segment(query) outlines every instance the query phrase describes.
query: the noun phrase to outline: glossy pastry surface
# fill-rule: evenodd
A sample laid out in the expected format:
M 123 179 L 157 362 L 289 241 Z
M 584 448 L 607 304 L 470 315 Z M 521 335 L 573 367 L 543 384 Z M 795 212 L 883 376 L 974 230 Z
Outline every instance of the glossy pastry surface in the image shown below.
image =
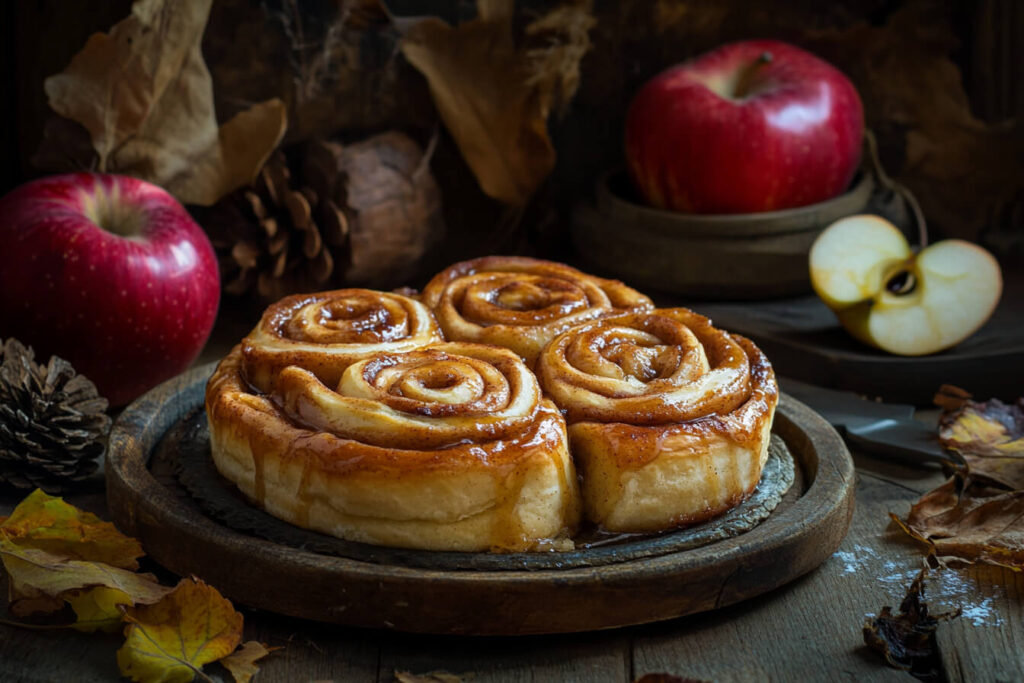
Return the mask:
M 349 364 L 333 387 L 302 366 L 291 365 L 279 370 L 270 393 L 259 392 L 244 380 L 242 347 L 237 347 L 219 366 L 208 386 L 206 399 L 214 460 L 220 472 L 269 513 L 298 525 L 348 539 L 381 545 L 440 550 L 527 550 L 568 537 L 578 523 L 579 505 L 576 476 L 569 454 L 564 419 L 541 394 L 535 378 L 517 355 L 505 349 L 476 344 L 445 343 L 403 353 L 375 353 Z
M 433 310 L 447 339 L 495 344 L 515 350 L 532 367 L 543 346 L 558 334 L 575 325 L 601 317 L 654 308 L 649 298 L 619 282 L 589 275 L 563 264 L 521 257 L 492 256 L 454 264 L 434 277 L 423 290 L 423 302 Z
M 403 295 L 364 289 L 341 289 L 310 294 L 289 296 L 268 307 L 254 330 L 241 341 L 246 381 L 262 392 L 271 390 L 280 371 L 290 365 L 305 368 L 329 384 L 335 384 L 346 367 L 355 361 L 379 353 L 409 351 L 444 340 L 432 313 L 419 301 Z
M 765 462 L 778 391 L 770 363 L 750 340 L 715 329 L 707 319 L 682 307 L 608 318 L 578 326 L 557 336 L 544 350 L 537 363 L 537 373 L 542 387 L 567 417 L 572 454 L 580 471 L 586 516 L 609 530 L 635 532 L 655 531 L 705 521 L 740 503 L 756 486 Z

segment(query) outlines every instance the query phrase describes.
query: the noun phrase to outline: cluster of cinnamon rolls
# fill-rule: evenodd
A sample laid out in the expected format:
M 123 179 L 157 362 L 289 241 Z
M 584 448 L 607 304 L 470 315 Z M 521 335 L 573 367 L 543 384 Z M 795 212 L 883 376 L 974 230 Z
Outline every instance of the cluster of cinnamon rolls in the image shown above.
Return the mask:
M 770 363 L 751 341 L 714 328 L 707 319 L 684 308 L 656 309 L 649 298 L 621 283 L 592 276 L 561 264 L 515 257 L 491 257 L 455 264 L 433 278 L 418 297 L 360 289 L 347 289 L 288 297 L 269 307 L 257 326 L 219 365 L 206 389 L 213 458 L 219 471 L 257 505 L 292 523 L 347 539 L 381 545 L 437 550 L 512 551 L 567 547 L 582 519 L 614 532 L 653 532 L 708 520 L 737 504 L 754 490 L 765 462 L 778 391 Z

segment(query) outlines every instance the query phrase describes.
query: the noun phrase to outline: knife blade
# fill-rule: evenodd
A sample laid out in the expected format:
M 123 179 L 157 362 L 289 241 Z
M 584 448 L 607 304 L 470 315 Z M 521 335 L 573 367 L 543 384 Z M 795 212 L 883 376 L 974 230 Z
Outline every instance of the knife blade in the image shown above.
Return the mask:
M 782 391 L 811 407 L 837 429 L 851 445 L 871 454 L 918 465 L 928 463 L 962 465 L 964 461 L 956 454 L 945 451 L 938 442 L 937 429 L 913 418 L 915 407 L 908 405 L 873 402 L 850 392 L 821 387 L 789 378 L 779 377 L 779 383 Z

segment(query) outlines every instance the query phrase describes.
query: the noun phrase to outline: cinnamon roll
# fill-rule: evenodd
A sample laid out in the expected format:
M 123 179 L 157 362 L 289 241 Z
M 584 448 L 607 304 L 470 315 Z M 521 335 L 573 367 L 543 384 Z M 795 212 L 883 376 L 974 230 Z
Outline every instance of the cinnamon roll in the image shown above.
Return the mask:
M 379 353 L 408 351 L 444 340 L 431 312 L 419 301 L 399 294 L 363 289 L 343 289 L 286 297 L 267 308 L 256 327 L 242 342 L 244 377 L 258 391 L 267 392 L 272 389 L 281 370 L 293 365 L 307 369 L 329 385 L 336 385 L 346 367 L 357 360 Z
M 409 352 L 377 352 L 348 364 L 333 385 L 310 368 L 294 363 L 279 370 L 269 392 L 258 391 L 242 377 L 253 361 L 238 346 L 218 367 L 208 385 L 206 399 L 213 457 L 219 471 L 257 504 L 287 522 L 347 539 L 387 546 L 439 550 L 525 550 L 548 544 L 553 539 L 568 539 L 579 519 L 579 497 L 573 464 L 569 456 L 564 419 L 552 403 L 542 396 L 536 378 L 514 352 L 491 346 L 463 343 L 443 343 Z
M 770 430 L 779 393 L 770 362 L 750 340 L 714 328 L 708 319 L 682 307 L 608 318 L 577 326 L 555 337 L 538 359 L 537 372 L 541 386 L 567 417 L 571 449 L 581 476 L 585 516 L 609 530 L 625 532 L 651 532 L 705 521 L 736 505 L 754 490 L 767 457 Z
M 469 341 L 495 344 L 514 350 L 532 367 L 542 348 L 555 336 L 574 325 L 602 317 L 654 308 L 649 298 L 619 282 L 589 275 L 563 264 L 521 257 L 494 256 L 454 264 L 434 277 L 424 289 L 422 299 L 433 310 L 448 340 Z

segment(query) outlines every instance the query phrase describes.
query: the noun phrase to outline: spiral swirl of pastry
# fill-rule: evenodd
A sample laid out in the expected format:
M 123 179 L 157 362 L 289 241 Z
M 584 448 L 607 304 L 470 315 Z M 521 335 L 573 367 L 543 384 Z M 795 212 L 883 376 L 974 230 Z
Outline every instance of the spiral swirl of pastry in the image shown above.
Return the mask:
M 289 296 L 270 306 L 254 329 L 242 342 L 245 378 L 258 390 L 266 393 L 272 389 L 281 370 L 289 366 L 304 367 L 329 384 L 335 384 L 346 367 L 357 360 L 380 353 L 409 351 L 444 340 L 432 314 L 424 305 L 412 298 L 397 294 L 363 289 L 342 289 L 305 295 Z
M 485 443 L 498 439 L 507 439 L 525 431 L 536 417 L 541 398 L 536 379 L 514 353 L 496 347 L 474 344 L 449 343 L 402 354 L 383 354 L 355 363 L 347 368 L 336 390 L 329 389 L 307 370 L 292 366 L 282 371 L 278 385 L 285 412 L 298 422 L 350 439 L 377 446 L 406 449 L 441 448 L 465 442 Z
M 399 547 L 454 550 L 525 550 L 554 538 L 567 538 L 579 519 L 579 505 L 575 471 L 569 455 L 564 419 L 551 402 L 543 398 L 535 377 L 515 353 L 498 347 L 466 343 L 441 343 L 415 351 L 377 353 L 349 364 L 335 385 L 326 384 L 316 373 L 294 364 L 281 369 L 269 394 L 256 393 L 242 378 L 242 352 L 237 348 L 219 366 L 206 390 L 212 453 L 219 471 L 259 505 L 286 521 L 348 539 Z
M 619 282 L 591 276 L 563 264 L 526 258 L 496 256 L 457 263 L 435 276 L 424 289 L 423 302 L 434 311 L 447 339 L 495 344 L 514 350 L 532 366 L 544 345 L 558 334 L 575 325 L 606 316 L 651 309 L 652 304 L 649 298 Z
M 675 308 L 611 318 L 581 326 L 559 336 L 544 351 L 536 368 L 545 390 L 565 412 L 570 423 L 586 420 L 650 425 L 682 422 L 713 414 L 727 414 L 746 401 L 750 393 L 751 363 L 741 345 L 730 335 L 713 327 L 709 320 L 685 308 Z
M 750 340 L 714 328 L 709 320 L 682 307 L 608 318 L 581 325 L 560 334 L 545 348 L 536 366 L 540 385 L 566 415 L 571 448 L 582 479 L 586 516 L 610 530 L 635 532 L 660 530 L 704 521 L 736 505 L 754 490 L 767 457 L 770 429 L 779 394 L 773 370 L 761 351 Z

